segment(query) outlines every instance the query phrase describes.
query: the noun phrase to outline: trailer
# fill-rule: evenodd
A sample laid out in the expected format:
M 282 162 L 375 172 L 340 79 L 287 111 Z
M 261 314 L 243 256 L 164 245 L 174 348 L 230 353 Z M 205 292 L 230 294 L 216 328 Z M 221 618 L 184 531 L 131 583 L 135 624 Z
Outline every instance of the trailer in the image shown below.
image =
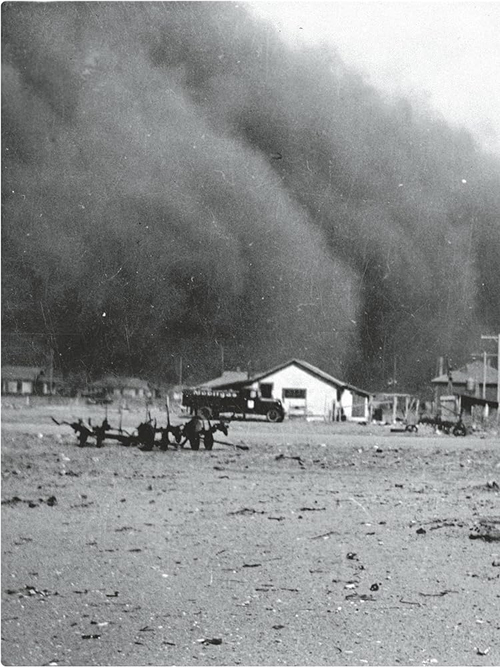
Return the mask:
M 182 400 L 182 405 L 190 410 L 191 414 L 209 418 L 217 418 L 221 415 L 240 416 L 244 417 L 257 415 L 265 417 L 270 422 L 280 422 L 284 419 L 285 411 L 281 400 L 263 398 L 258 390 L 245 388 L 241 389 L 202 389 L 188 389 L 183 391 Z

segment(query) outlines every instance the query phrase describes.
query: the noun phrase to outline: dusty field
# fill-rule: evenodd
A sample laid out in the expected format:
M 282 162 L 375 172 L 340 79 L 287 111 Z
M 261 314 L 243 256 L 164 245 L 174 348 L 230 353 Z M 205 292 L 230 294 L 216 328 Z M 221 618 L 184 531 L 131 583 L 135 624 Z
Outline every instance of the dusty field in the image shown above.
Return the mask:
M 500 559 L 499 524 L 491 523 L 490 540 L 469 538 L 484 535 L 479 518 L 499 519 L 500 441 L 497 437 L 465 437 L 395 434 L 382 427 L 289 423 L 232 423 L 227 441 L 249 445 L 248 453 L 219 445 L 211 452 L 189 450 L 145 453 L 109 442 L 103 449 L 76 447 L 71 429 L 52 425 L 49 414 L 62 418 L 85 416 L 87 409 L 53 408 L 2 411 L 2 662 L 6 665 L 383 665 L 393 664 L 500 665 Z M 128 422 L 137 424 L 144 414 L 129 413 Z

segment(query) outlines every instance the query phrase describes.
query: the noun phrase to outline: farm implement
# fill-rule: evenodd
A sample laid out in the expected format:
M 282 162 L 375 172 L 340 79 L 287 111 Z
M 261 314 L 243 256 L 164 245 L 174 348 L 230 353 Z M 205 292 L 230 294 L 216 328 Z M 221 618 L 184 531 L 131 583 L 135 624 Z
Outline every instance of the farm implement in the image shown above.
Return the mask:
M 81 418 L 74 422 L 60 421 L 51 416 L 52 421 L 59 426 L 65 425 L 72 428 L 78 440 L 78 446 L 83 447 L 94 442 L 96 447 L 103 447 L 105 440 L 115 441 L 124 446 L 136 446 L 143 451 L 151 451 L 156 447 L 162 451 L 166 451 L 171 446 L 175 449 L 182 448 L 188 442 L 192 450 L 199 450 L 201 442 L 206 450 L 212 450 L 215 443 L 244 450 L 249 448 L 244 445 L 238 445 L 214 439 L 214 435 L 218 430 L 227 436 L 229 423 L 222 420 L 212 424 L 209 419 L 198 416 L 192 418 L 184 424 L 172 425 L 167 404 L 167 426 L 157 426 L 157 420 L 152 418 L 148 411 L 146 415 L 146 420 L 142 422 L 131 432 L 124 430 L 121 425 L 117 428 L 113 428 L 106 417 L 100 425 L 94 425 L 90 418 L 86 424 Z

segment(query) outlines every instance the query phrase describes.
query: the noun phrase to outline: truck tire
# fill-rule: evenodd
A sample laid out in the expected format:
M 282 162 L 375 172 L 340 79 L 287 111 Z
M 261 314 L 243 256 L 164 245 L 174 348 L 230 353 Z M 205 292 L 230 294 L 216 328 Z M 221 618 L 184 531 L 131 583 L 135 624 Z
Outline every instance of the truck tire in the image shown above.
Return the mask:
M 202 406 L 204 407 L 199 408 L 197 412 L 199 416 L 204 417 L 202 418 L 208 419 L 212 418 L 212 410 L 211 408 L 207 406 Z
M 191 449 L 195 450 L 199 450 L 200 446 L 200 440 L 198 439 L 190 442 Z
M 281 416 L 278 410 L 272 408 L 267 412 L 266 417 L 267 421 L 274 423 L 280 421 Z

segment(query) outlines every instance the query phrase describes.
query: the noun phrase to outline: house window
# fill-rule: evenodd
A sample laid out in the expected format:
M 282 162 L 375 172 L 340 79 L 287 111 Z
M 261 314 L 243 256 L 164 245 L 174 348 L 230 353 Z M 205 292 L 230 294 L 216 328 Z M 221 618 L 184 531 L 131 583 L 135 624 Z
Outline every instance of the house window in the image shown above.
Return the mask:
M 296 389 L 284 388 L 282 392 L 283 399 L 306 399 L 306 389 Z
M 260 383 L 259 387 L 262 398 L 269 399 L 273 398 L 272 390 L 273 392 L 273 383 Z

